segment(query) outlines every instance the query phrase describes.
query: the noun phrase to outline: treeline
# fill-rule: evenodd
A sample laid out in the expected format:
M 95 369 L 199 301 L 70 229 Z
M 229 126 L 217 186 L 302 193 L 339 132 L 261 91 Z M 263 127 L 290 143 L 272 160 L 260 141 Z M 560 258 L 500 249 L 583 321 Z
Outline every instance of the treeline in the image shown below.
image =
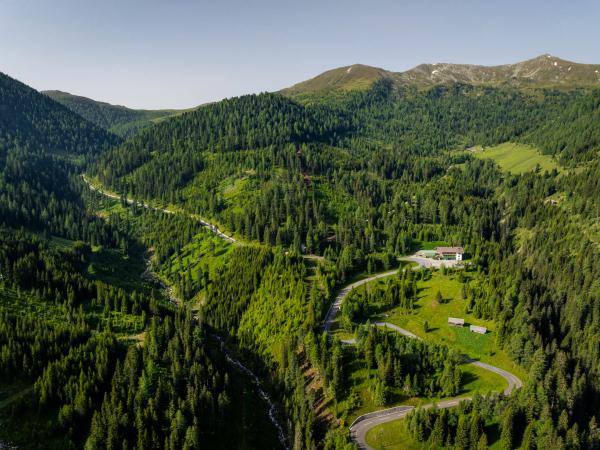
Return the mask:
M 488 450 L 488 439 L 485 429 L 485 424 L 500 414 L 499 400 L 495 397 L 483 397 L 476 395 L 473 401 L 462 401 L 457 408 L 447 409 L 432 408 L 428 409 L 417 408 L 406 417 L 406 426 L 411 436 L 418 442 L 433 448 L 451 448 L 459 450 Z M 503 427 L 500 444 L 502 449 L 511 449 L 513 444 L 508 435 L 513 429 L 505 431 Z M 506 419 L 511 421 L 510 426 L 514 425 L 511 418 Z
M 531 388 L 509 398 L 497 395 L 485 396 L 475 395 L 472 401 L 463 401 L 456 408 L 446 409 L 428 408 L 417 408 L 406 417 L 406 428 L 413 439 L 425 446 L 432 448 L 443 448 L 487 450 L 493 442 L 501 449 L 512 449 L 517 448 L 525 450 L 544 449 L 584 449 L 595 450 L 600 448 L 600 429 L 594 416 L 582 431 L 577 425 L 569 426 L 566 414 L 562 414 L 558 424 L 554 424 L 547 412 L 533 407 L 530 396 L 535 394 Z
M 120 177 L 129 173 L 152 159 L 154 152 L 174 156 L 193 153 L 208 149 L 216 151 L 230 151 L 265 147 L 271 145 L 279 146 L 287 143 L 315 139 L 319 140 L 344 127 L 343 121 L 335 114 L 328 115 L 320 114 L 318 121 L 302 107 L 290 100 L 278 95 L 264 93 L 259 95 L 250 95 L 226 100 L 197 109 L 144 131 L 105 156 L 96 171 L 102 182 L 112 185 Z M 178 172 L 171 170 L 172 175 Z
M 145 128 L 152 126 L 152 121 L 161 118 L 165 118 L 177 112 L 176 110 L 137 110 L 118 105 L 114 105 L 59 91 L 42 91 L 45 95 L 60 103 L 97 126 L 109 131 L 124 138 L 130 137 Z

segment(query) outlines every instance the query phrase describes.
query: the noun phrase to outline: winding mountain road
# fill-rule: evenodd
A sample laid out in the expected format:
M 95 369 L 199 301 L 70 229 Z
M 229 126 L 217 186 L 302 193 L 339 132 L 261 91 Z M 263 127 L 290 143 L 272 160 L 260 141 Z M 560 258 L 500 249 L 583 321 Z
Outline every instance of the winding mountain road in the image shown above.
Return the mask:
M 323 331 L 331 332 L 331 327 L 336 318 L 336 317 L 340 310 L 343 300 L 352 289 L 379 278 L 387 277 L 396 274 L 399 270 L 394 270 L 375 275 L 352 283 L 341 289 L 328 311 L 324 322 L 322 326 Z
M 359 416 L 350 426 L 350 436 L 360 449 L 369 450 L 375 450 L 366 443 L 366 434 L 371 428 L 384 423 L 403 418 L 416 407 L 409 405 L 401 405 L 395 407 L 369 413 Z M 352 289 L 374 280 L 396 274 L 399 270 L 394 270 L 369 277 L 351 284 L 341 289 L 331 306 L 327 314 L 322 328 L 331 334 L 331 327 L 339 312 L 344 299 Z M 465 362 L 497 374 L 504 378 L 508 384 L 503 393 L 508 396 L 514 389 L 522 387 L 522 381 L 515 375 L 505 370 L 489 364 L 467 358 Z M 470 396 L 454 398 L 420 406 L 424 408 L 448 408 L 457 406 L 461 401 L 470 400 Z M 374 326 L 389 328 L 407 337 L 420 340 L 421 338 L 410 332 L 390 322 L 373 322 Z M 351 345 L 356 343 L 355 339 L 342 340 L 342 343 Z
M 242 244 L 232 237 L 222 232 L 214 225 L 208 222 L 197 215 L 188 213 L 184 213 L 193 219 L 198 221 L 201 225 L 207 228 L 217 236 L 233 244 L 240 245 Z M 155 207 L 142 201 L 135 201 L 134 199 L 126 198 L 125 201 L 129 204 L 135 204 L 139 206 L 168 214 L 176 214 L 179 212 L 166 208 Z M 85 175 L 82 175 L 82 178 L 88 187 L 90 189 L 112 199 L 119 199 L 122 198 L 118 195 L 107 192 L 93 185 Z
M 402 405 L 362 415 L 353 422 L 350 427 L 350 435 L 360 449 L 375 450 L 366 443 L 366 434 L 372 428 L 380 424 L 403 418 L 416 407 L 408 405 Z M 339 312 L 344 299 L 352 289 L 377 279 L 391 276 L 397 274 L 397 269 L 368 277 L 350 284 L 341 289 L 328 311 L 322 329 L 330 334 L 333 323 Z M 503 393 L 508 394 L 517 388 L 523 387 L 521 380 L 513 374 L 500 368 L 470 359 L 466 362 L 502 376 L 509 383 Z M 187 213 L 189 217 L 197 221 L 217 236 L 233 244 L 242 245 L 240 242 L 222 232 L 214 225 L 196 215 Z M 462 401 L 470 400 L 470 396 L 445 400 L 421 406 L 425 408 L 430 408 L 435 406 L 439 408 L 448 408 L 456 406 Z M 374 322 L 373 326 L 386 327 L 410 338 L 420 339 L 417 335 L 394 324 L 386 322 Z M 124 200 L 129 204 L 133 204 L 168 214 L 176 214 L 179 212 L 165 208 L 156 207 L 146 203 L 127 198 Z M 106 192 L 94 186 L 85 175 L 81 175 L 88 188 L 112 199 L 121 199 L 118 195 Z M 413 257 L 402 258 L 407 261 L 412 261 L 424 267 L 432 267 L 431 260 L 414 256 Z M 355 339 L 341 341 L 346 344 L 355 344 Z

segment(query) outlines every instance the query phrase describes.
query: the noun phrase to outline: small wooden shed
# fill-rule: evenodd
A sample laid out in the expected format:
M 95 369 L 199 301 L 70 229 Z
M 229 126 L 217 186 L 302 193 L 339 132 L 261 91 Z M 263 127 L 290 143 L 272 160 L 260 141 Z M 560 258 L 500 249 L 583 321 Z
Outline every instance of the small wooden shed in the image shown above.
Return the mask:
M 476 333 L 482 334 L 486 334 L 487 332 L 487 328 L 482 326 L 470 325 L 470 331 Z
M 464 326 L 465 321 L 464 320 L 463 318 L 459 318 L 449 317 L 448 320 L 448 324 L 452 326 L 460 326 L 460 327 Z

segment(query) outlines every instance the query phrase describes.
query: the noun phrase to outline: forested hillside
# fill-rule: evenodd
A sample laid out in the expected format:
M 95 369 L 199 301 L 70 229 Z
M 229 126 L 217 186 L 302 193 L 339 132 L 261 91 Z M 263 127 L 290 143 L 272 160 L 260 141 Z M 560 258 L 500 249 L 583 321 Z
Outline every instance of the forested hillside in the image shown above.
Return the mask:
M 90 171 L 99 182 L 121 193 L 210 218 L 245 240 L 291 250 L 293 254 L 314 253 L 324 256 L 313 279 L 311 264 L 256 248 L 235 250 L 224 267 L 209 275 L 202 292 L 201 314 L 213 327 L 226 331 L 244 350 L 280 369 L 274 380 L 304 377 L 298 362 L 290 363 L 290 349 L 300 346 L 302 355 L 310 355 L 312 335 L 324 315 L 333 287 L 361 270 L 371 272 L 392 268 L 398 256 L 409 253 L 425 240 L 466 244 L 478 271 L 465 293 L 469 311 L 478 317 L 498 323 L 497 345 L 523 367 L 531 369 L 530 380 L 542 380 L 543 388 L 534 389 L 535 381 L 509 400 L 511 415 L 500 426 L 513 428 L 507 448 L 519 446 L 524 432 L 515 425 L 521 413 L 531 426 L 526 438 L 537 446 L 552 440 L 573 448 L 595 445 L 594 409 L 583 405 L 598 402 L 597 334 L 593 325 L 598 306 L 594 280 L 596 246 L 569 240 L 578 224 L 584 223 L 592 243 L 598 234 L 583 197 L 593 197 L 595 186 L 582 186 L 583 179 L 593 180 L 598 152 L 595 119 L 598 112 L 597 91 L 518 90 L 510 87 L 483 87 L 449 83 L 418 92 L 381 79 L 366 90 L 321 98 L 316 102 L 305 96 L 301 104 L 269 93 L 232 99 L 160 124 L 106 154 Z M 566 174 L 536 172 L 504 176 L 493 162 L 477 160 L 467 150 L 476 145 L 487 146 L 509 141 L 531 144 L 560 163 Z M 308 358 L 328 387 L 323 395 L 347 405 L 354 389 L 341 387 L 345 376 L 340 353 L 335 349 L 331 362 Z M 312 427 L 311 436 L 322 434 L 323 418 L 298 414 L 298 405 L 315 402 L 319 395 L 309 391 L 294 399 L 282 388 L 288 412 L 300 428 Z M 383 396 L 404 384 L 404 375 L 396 383 L 392 375 L 369 388 Z M 583 433 L 578 445 L 574 442 L 575 429 Z M 443 387 L 449 395 L 461 388 Z M 547 200 L 561 191 L 559 201 Z M 576 349 L 575 341 L 587 344 Z M 302 385 L 285 381 L 284 386 Z
M 155 121 L 159 121 L 182 112 L 177 110 L 140 110 L 132 109 L 122 106 L 97 101 L 81 96 L 74 95 L 60 91 L 53 90 L 51 91 L 43 91 L 44 94 L 78 114 L 89 121 L 104 129 L 124 138 L 132 136 L 141 130 L 151 126 Z
M 0 336 L 0 441 L 26 448 L 270 448 L 348 450 L 355 448 L 347 427 L 360 415 L 396 405 L 428 404 L 461 396 L 473 400 L 453 409 L 417 409 L 399 425 L 375 433 L 419 448 L 600 449 L 600 298 L 599 91 L 591 89 L 552 89 L 545 86 L 445 82 L 413 86 L 381 76 L 357 89 L 315 90 L 292 98 L 272 93 L 231 98 L 154 124 L 124 141 L 22 84 L 4 76 L 0 80 Z M 522 173 L 503 172 L 493 157 L 477 159 L 476 152 L 505 142 L 510 150 L 544 154 L 555 169 L 548 173 L 532 164 Z M 466 261 L 454 269 L 417 268 L 404 258 L 415 250 L 464 245 Z M 517 372 L 525 386 L 501 395 L 500 380 L 470 365 L 477 358 Z M 348 294 L 332 330 L 321 325 L 341 287 L 391 269 L 385 282 L 372 280 Z M 464 329 L 446 329 L 445 316 L 431 326 L 432 314 L 449 310 L 490 327 L 481 337 Z M 390 321 L 396 328 L 380 331 L 381 321 Z M 236 238 L 224 240 L 215 225 Z
M 271 429 L 265 412 L 257 414 L 237 407 L 243 403 L 265 409 L 249 378 L 239 374 L 217 351 L 218 346 L 205 327 L 195 321 L 189 311 L 175 311 L 156 281 L 146 275 L 145 247 L 159 247 L 163 259 L 173 253 L 172 245 L 188 240 L 202 227 L 193 221 L 189 236 L 183 232 L 185 223 L 175 225 L 170 236 L 158 228 L 162 214 L 134 211 L 135 221 L 106 220 L 95 208 L 95 200 L 79 176 L 84 165 L 121 140 L 96 126 L 47 97 L 4 75 L 0 79 L 0 358 L 0 447 L 15 445 L 19 448 L 110 448 L 118 447 L 220 448 L 270 448 L 278 446 L 275 430 Z M 259 432 L 242 442 L 235 437 L 243 433 L 238 430 L 227 438 L 213 431 L 227 424 L 226 417 L 237 425 L 255 427 Z M 157 423 L 152 418 L 163 401 L 177 406 L 174 410 L 162 409 Z M 166 376 L 173 366 L 178 368 L 174 378 Z M 128 397 L 135 386 L 136 397 Z M 229 380 L 235 377 L 238 381 L 233 386 Z M 132 420 L 123 422 L 123 413 Z
M 572 166 L 595 157 L 598 147 L 592 131 L 598 108 L 594 104 L 596 94 L 541 91 L 534 96 L 517 91 L 459 85 L 436 87 L 424 93 L 394 90 L 390 83 L 382 81 L 366 92 L 349 94 L 347 98 L 326 106 L 307 106 L 270 94 L 232 99 L 160 124 L 107 153 L 91 171 L 101 182 L 119 192 L 135 197 L 180 205 L 188 211 L 210 217 L 238 235 L 267 244 L 305 246 L 311 251 L 322 250 L 331 239 L 339 245 L 352 245 L 366 252 L 385 247 L 396 250 L 403 239 L 399 233 L 418 223 L 457 225 L 468 205 L 460 201 L 455 210 L 440 205 L 449 202 L 440 195 L 441 185 L 451 182 L 441 177 L 451 164 L 461 164 L 469 158 L 462 152 L 448 151 L 515 140 L 537 145 L 539 149 Z M 580 112 L 576 123 L 565 119 L 570 110 Z M 484 196 L 488 194 L 459 187 L 465 195 Z M 470 220 L 486 220 L 484 215 L 466 213 Z M 579 129 L 585 129 L 589 139 L 582 140 Z M 405 202 L 417 193 L 415 201 Z
M 0 96 L 1 100 L 0 123 L 0 148 L 4 155 L 7 150 L 19 148 L 37 152 L 52 153 L 65 156 L 84 155 L 95 155 L 117 143 L 119 139 L 91 123 L 86 121 L 66 108 L 16 80 L 0 73 Z

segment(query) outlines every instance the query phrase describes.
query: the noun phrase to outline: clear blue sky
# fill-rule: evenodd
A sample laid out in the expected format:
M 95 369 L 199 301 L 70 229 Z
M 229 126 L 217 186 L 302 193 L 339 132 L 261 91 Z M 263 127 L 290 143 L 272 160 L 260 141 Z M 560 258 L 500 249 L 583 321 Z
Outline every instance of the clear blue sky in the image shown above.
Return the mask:
M 600 63 L 600 0 L 563 1 L 547 0 L 458 1 L 296 0 L 197 0 L 0 0 L 0 70 L 38 89 L 59 89 L 113 103 L 146 108 L 187 107 L 240 94 L 279 89 L 311 77 L 327 69 L 359 62 L 396 71 L 406 70 L 422 62 L 446 62 L 488 64 L 510 63 L 547 53 L 579 62 Z

